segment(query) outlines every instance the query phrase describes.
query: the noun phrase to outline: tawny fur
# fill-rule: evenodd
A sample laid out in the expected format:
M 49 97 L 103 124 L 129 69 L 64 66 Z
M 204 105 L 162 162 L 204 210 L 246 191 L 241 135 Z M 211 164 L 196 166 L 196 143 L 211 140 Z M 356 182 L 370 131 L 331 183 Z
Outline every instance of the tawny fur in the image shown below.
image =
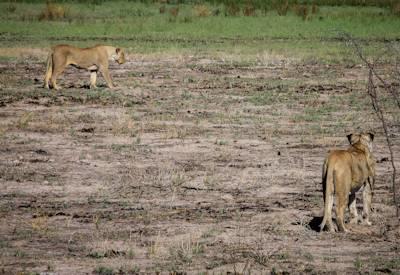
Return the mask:
M 99 45 L 88 48 L 79 48 L 69 45 L 58 45 L 53 47 L 48 56 L 44 84 L 45 88 L 49 89 L 50 85 L 56 90 L 60 89 L 56 82 L 57 78 L 64 70 L 67 66 L 71 65 L 81 69 L 85 69 L 91 72 L 90 79 L 90 87 L 95 89 L 96 85 L 97 72 L 100 71 L 106 81 L 109 88 L 114 88 L 109 72 L 109 59 L 113 60 L 120 64 L 125 63 L 125 55 L 122 49 L 110 46 Z
M 321 231 L 326 226 L 329 231 L 334 231 L 332 220 L 332 212 L 334 196 L 336 196 L 336 220 L 339 231 L 347 231 L 344 225 L 344 217 L 345 209 L 349 207 L 351 218 L 351 223 L 357 223 L 358 217 L 356 206 L 355 193 L 364 186 L 363 195 L 363 215 L 366 223 L 370 225 L 369 217 L 371 206 L 372 194 L 375 175 L 375 160 L 372 153 L 372 148 L 373 134 L 370 133 L 366 134 L 352 134 L 347 136 L 351 146 L 346 150 L 334 150 L 329 153 L 324 163 L 323 168 L 322 180 L 324 197 L 324 216 L 320 227 Z

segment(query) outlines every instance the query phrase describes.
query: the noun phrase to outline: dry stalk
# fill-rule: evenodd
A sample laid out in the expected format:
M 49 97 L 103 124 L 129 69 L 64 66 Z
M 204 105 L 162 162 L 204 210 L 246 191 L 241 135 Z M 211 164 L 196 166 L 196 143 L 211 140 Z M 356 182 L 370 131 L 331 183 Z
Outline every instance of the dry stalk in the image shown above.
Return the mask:
M 388 122 L 384 108 L 380 103 L 382 99 L 382 95 L 380 95 L 378 86 L 383 87 L 384 91 L 391 95 L 391 96 L 399 109 L 400 111 L 400 100 L 399 91 L 396 90 L 394 86 L 388 84 L 388 82 L 377 72 L 376 65 L 377 61 L 371 63 L 364 54 L 361 47 L 359 43 L 348 34 L 344 34 L 345 40 L 349 42 L 354 48 L 356 54 L 367 67 L 369 71 L 368 77 L 367 92 L 371 100 L 371 103 L 374 111 L 381 123 L 390 155 L 390 159 L 392 168 L 392 181 L 393 199 L 396 209 L 396 216 L 400 219 L 400 206 L 398 203 L 398 190 L 397 186 L 396 177 L 397 172 L 394 157 L 393 146 L 393 142 L 390 131 L 388 126 Z

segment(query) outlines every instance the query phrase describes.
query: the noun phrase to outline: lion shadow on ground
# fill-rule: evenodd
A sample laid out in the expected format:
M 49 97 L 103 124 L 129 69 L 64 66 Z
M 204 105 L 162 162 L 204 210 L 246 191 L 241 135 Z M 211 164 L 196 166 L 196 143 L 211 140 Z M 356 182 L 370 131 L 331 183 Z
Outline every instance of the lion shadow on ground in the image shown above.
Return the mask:
M 313 217 L 308 224 L 309 228 L 314 231 L 319 232 L 320 232 L 320 225 L 323 219 L 323 217 Z
M 318 217 L 314 217 L 309 221 L 308 225 L 310 229 L 317 232 L 321 232 L 320 227 L 321 222 L 322 224 L 323 216 L 319 217 L 318 215 Z M 333 218 L 332 219 L 333 226 L 335 231 L 337 231 L 337 227 L 335 226 L 336 222 L 336 220 L 337 219 Z M 325 231 L 327 230 L 326 227 L 321 231 Z
M 89 84 L 69 84 L 68 86 L 67 84 L 65 88 L 69 88 L 82 89 L 86 89 L 90 90 L 90 89 L 94 90 L 90 86 Z M 100 89 L 107 88 L 109 87 L 105 84 L 97 84 L 97 87 L 95 88 L 94 89 Z

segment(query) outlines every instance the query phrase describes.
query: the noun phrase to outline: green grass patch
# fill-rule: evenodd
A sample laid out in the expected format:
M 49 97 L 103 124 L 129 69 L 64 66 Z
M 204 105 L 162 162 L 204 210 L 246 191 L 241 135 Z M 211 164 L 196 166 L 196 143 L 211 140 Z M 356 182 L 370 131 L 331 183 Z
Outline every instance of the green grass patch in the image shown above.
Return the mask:
M 340 107 L 335 105 L 320 105 L 322 106 L 312 107 L 306 107 L 301 114 L 297 114 L 293 116 L 293 121 L 298 122 L 310 122 L 321 121 L 325 120 L 327 116 L 333 115 L 331 114 L 340 110 Z
M 45 20 L 41 19 L 48 8 L 46 4 L 33 1 L 32 3 L 0 3 L 0 40 L 3 47 L 29 46 L 34 47 L 47 47 L 53 44 L 70 43 L 79 46 L 87 46 L 99 43 L 106 44 L 116 44 L 136 53 L 156 53 L 161 52 L 209 54 L 223 52 L 230 52 L 236 55 L 255 55 L 266 52 L 272 55 L 282 55 L 305 60 L 322 62 L 347 61 L 352 55 L 338 37 L 338 32 L 346 32 L 357 38 L 368 41 L 370 45 L 369 50 L 373 52 L 379 51 L 387 40 L 399 39 L 400 19 L 387 8 L 378 7 L 320 6 L 317 13 L 310 14 L 305 21 L 291 9 L 285 16 L 279 16 L 275 10 L 267 10 L 257 9 L 253 16 L 244 16 L 242 12 L 236 16 L 228 16 L 223 12 L 224 6 L 211 4 L 201 6 L 190 4 L 168 5 L 123 1 L 69 2 L 62 2 L 55 8 L 62 16 L 58 17 L 50 16 Z M 58 7 L 64 10 L 58 11 Z

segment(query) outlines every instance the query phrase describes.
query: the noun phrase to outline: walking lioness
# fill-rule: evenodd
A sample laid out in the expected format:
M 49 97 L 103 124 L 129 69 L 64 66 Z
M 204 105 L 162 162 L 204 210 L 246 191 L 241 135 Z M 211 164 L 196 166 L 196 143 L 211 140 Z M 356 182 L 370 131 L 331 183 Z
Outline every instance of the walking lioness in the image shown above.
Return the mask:
M 61 74 L 68 65 L 70 65 L 90 71 L 90 87 L 95 89 L 96 85 L 97 71 L 100 71 L 106 81 L 109 88 L 114 88 L 108 69 L 110 58 L 120 64 L 125 63 L 125 55 L 122 49 L 110 46 L 99 45 L 89 48 L 79 48 L 69 45 L 58 45 L 53 47 L 48 57 L 46 72 L 44 83 L 45 88 L 49 89 L 49 81 L 51 82 L 51 86 L 56 90 L 60 89 L 56 82 L 57 77 Z
M 329 153 L 324 163 L 322 179 L 324 198 L 324 215 L 322 223 L 320 225 L 320 230 L 324 230 L 325 224 L 329 231 L 334 231 L 332 220 L 333 195 L 336 194 L 336 219 L 339 231 L 347 231 L 344 225 L 344 217 L 345 209 L 349 206 L 351 217 L 350 223 L 357 223 L 358 217 L 356 206 L 356 198 L 355 193 L 362 187 L 364 187 L 363 194 L 363 215 L 367 224 L 370 224 L 369 219 L 369 215 L 371 207 L 372 193 L 375 174 L 375 160 L 372 154 L 372 143 L 374 135 L 370 133 L 364 133 L 360 134 L 351 134 L 347 136 L 351 146 L 346 150 L 334 150 Z

